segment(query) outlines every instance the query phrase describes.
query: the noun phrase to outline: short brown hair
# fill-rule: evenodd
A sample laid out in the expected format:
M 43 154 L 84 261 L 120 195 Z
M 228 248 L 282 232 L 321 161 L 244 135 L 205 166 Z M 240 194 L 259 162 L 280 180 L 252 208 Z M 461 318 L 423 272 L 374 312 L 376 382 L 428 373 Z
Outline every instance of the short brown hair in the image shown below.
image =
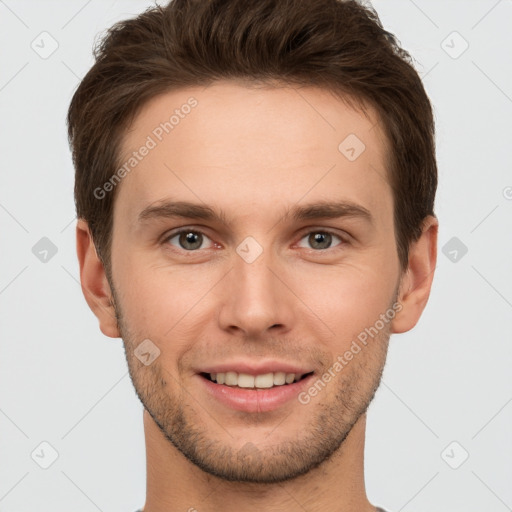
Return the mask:
M 366 103 L 374 107 L 384 128 L 388 143 L 386 168 L 394 199 L 394 222 L 399 260 L 402 270 L 407 269 L 409 245 L 421 236 L 423 220 L 433 212 L 437 181 L 434 122 L 431 104 L 409 54 L 401 48 L 395 36 L 383 29 L 377 13 L 353 0 L 172 0 L 168 5 L 151 7 L 135 18 L 120 22 L 111 27 L 94 50 L 95 63 L 81 82 L 72 99 L 67 116 L 69 138 L 75 169 L 75 200 L 77 216 L 88 222 L 97 252 L 109 275 L 115 190 L 99 201 L 93 192 L 105 183 L 121 165 L 119 153 L 125 131 L 146 102 L 161 93 L 189 86 L 207 85 L 223 79 L 240 79 L 270 84 L 276 81 L 286 84 L 324 87 L 347 101 L 355 100 L 363 109 Z

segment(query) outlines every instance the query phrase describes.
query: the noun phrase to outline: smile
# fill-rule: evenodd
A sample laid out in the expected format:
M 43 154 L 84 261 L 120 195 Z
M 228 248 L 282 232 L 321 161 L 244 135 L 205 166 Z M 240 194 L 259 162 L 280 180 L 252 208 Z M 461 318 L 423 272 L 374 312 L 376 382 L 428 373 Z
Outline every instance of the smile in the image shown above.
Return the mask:
M 301 392 L 309 386 L 314 376 L 314 372 L 303 374 L 286 374 L 282 372 L 269 373 L 254 376 L 247 374 L 232 372 L 216 373 L 218 374 L 201 373 L 197 375 L 206 391 L 216 402 L 235 410 L 247 412 L 266 412 L 274 410 L 290 402 L 295 401 L 299 404 L 298 397 Z M 224 383 L 219 383 L 224 377 Z

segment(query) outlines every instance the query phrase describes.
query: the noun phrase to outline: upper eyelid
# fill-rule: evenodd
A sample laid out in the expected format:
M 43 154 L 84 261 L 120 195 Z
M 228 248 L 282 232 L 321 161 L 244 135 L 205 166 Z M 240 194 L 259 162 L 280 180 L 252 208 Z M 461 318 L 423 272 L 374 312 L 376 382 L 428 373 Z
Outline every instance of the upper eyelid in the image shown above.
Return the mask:
M 184 232 L 190 232 L 199 233 L 211 239 L 208 235 L 205 230 L 197 228 L 192 227 L 188 227 L 184 226 L 186 227 L 177 228 L 175 229 L 165 233 L 162 238 L 162 242 L 165 242 L 174 237 L 183 233 Z

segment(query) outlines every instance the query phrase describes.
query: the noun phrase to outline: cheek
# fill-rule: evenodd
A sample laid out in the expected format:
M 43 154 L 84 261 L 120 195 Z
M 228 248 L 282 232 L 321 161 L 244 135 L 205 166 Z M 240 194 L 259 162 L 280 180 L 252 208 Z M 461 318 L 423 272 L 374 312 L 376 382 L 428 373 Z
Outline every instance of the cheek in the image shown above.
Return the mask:
M 319 267 L 318 271 L 306 273 L 296 280 L 299 290 L 297 294 L 308 308 L 316 314 L 318 318 L 325 322 L 336 335 L 347 336 L 353 336 L 369 325 L 373 325 L 380 314 L 385 313 L 390 306 L 390 302 L 394 289 L 394 277 L 389 269 L 377 268 L 373 265 L 355 267 L 349 266 L 333 268 Z
M 202 271 L 185 266 L 172 268 L 168 267 L 156 267 L 133 261 L 129 264 L 124 265 L 125 276 L 118 275 L 121 281 L 123 312 L 125 317 L 134 330 L 157 339 L 164 340 L 171 337 L 193 321 L 201 309 L 200 300 L 205 297 L 215 283 L 215 278 L 206 268 Z
M 223 295 L 222 279 L 226 272 L 225 265 L 158 265 L 146 260 L 142 254 L 119 251 L 115 263 L 115 280 L 119 291 L 125 319 L 134 333 L 157 340 L 163 344 L 173 338 L 175 344 L 184 332 L 201 331 L 211 319 L 209 313 L 217 309 L 219 300 L 230 300 Z M 303 318 L 309 318 L 308 322 L 323 322 L 338 336 L 353 336 L 374 322 L 390 305 L 396 277 L 392 271 L 394 261 L 386 250 L 381 247 L 346 258 L 343 263 L 328 265 L 317 265 L 307 262 L 282 268 L 282 277 L 296 295 L 285 293 L 280 300 L 288 300 L 288 306 L 296 312 L 303 311 L 305 316 L 300 315 L 295 318 L 299 325 Z M 228 281 L 233 276 L 225 276 Z

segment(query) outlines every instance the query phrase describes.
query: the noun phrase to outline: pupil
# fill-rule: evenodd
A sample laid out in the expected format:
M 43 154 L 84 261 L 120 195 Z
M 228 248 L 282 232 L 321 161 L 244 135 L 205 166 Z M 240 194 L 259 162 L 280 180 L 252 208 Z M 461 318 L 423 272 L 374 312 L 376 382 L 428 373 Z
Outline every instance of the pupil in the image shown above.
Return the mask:
M 314 248 L 320 249 L 329 247 L 331 240 L 331 235 L 328 233 L 317 233 L 310 235 L 310 242 L 313 248 Z M 320 245 L 320 247 L 316 246 L 315 248 L 315 243 Z

